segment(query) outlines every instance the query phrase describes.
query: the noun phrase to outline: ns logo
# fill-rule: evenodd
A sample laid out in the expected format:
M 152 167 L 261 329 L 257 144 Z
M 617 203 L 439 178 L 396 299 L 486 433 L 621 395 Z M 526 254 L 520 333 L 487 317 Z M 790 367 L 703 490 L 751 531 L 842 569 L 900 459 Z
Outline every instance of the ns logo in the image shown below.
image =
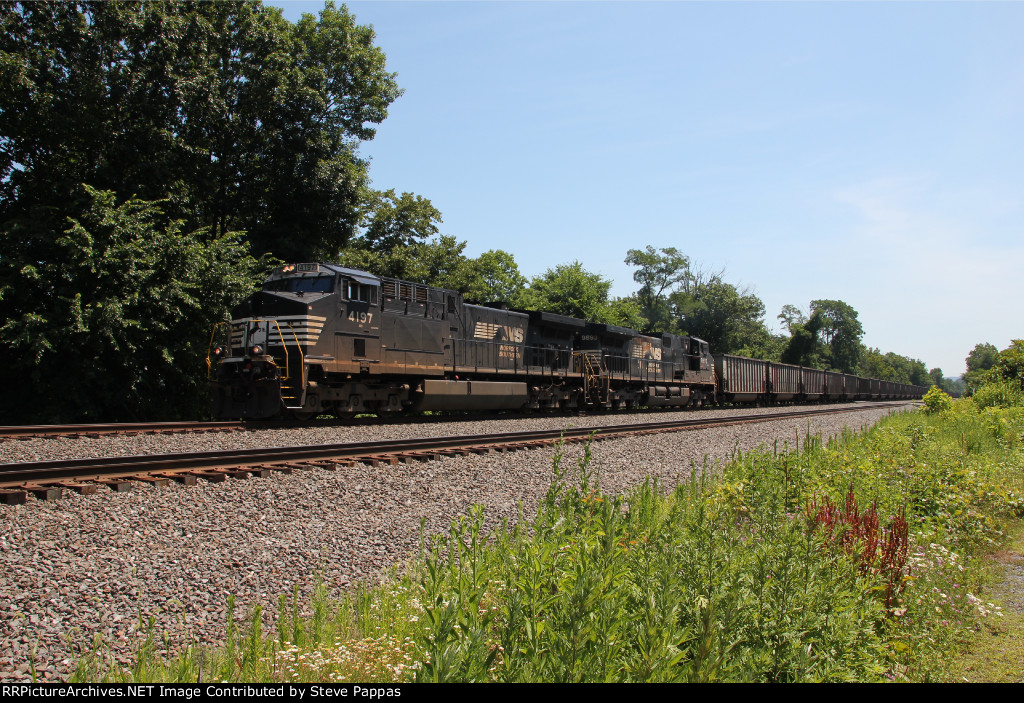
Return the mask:
M 523 328 L 484 322 L 482 321 L 476 321 L 473 338 L 490 340 L 507 341 L 520 344 L 524 341 L 525 333 Z

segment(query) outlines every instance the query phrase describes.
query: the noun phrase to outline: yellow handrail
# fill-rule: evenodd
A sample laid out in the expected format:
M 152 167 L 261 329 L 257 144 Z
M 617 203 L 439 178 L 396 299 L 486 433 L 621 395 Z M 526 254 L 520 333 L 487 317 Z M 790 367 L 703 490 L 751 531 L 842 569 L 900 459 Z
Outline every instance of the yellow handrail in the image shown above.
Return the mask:
M 301 345 L 298 340 L 294 327 L 289 323 L 285 323 L 291 332 L 300 356 L 300 379 L 304 387 L 305 376 L 304 355 Z M 285 363 L 285 374 L 281 380 L 290 380 L 289 365 L 289 352 L 281 330 L 281 327 L 277 320 L 272 320 L 275 326 L 280 340 L 286 356 Z

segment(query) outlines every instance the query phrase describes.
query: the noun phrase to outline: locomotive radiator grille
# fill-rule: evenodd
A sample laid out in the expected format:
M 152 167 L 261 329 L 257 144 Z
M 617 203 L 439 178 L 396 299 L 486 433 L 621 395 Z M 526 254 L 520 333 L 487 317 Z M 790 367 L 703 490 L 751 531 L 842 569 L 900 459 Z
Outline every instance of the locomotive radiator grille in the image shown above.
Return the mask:
M 297 342 L 302 345 L 312 346 L 317 344 L 327 317 L 307 315 L 299 316 L 285 316 L 270 318 L 244 318 L 232 320 L 231 327 L 231 345 L 233 349 L 241 347 L 245 344 L 245 331 L 251 322 L 264 319 L 277 325 L 271 324 L 270 338 L 267 344 L 276 345 L 293 345 Z

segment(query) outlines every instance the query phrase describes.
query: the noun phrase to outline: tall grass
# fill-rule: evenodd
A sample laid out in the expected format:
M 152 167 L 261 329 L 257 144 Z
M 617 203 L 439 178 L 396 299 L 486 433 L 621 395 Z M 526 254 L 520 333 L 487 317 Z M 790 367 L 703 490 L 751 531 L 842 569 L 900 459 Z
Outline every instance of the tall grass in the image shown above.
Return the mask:
M 827 445 L 811 440 L 798 451 L 767 450 L 740 455 L 719 471 L 704 467 L 676 487 L 649 481 L 626 496 L 604 494 L 589 444 L 577 457 L 558 451 L 549 488 L 534 517 L 485 534 L 482 506 L 453 523 L 448 533 L 425 540 L 415 564 L 385 585 L 360 588 L 339 601 L 330 601 L 323 586 L 313 595 L 311 616 L 302 615 L 297 593 L 280 601 L 275 635 L 264 637 L 257 612 L 243 629 L 230 624 L 227 646 L 216 652 L 189 650 L 172 655 L 149 640 L 132 667 L 102 667 L 100 658 L 83 659 L 81 679 L 149 680 L 622 682 L 757 681 L 858 681 L 942 679 L 949 654 L 980 617 L 998 617 L 997 607 L 984 601 L 970 556 L 974 549 L 1000 540 L 1000 519 L 1024 513 L 1021 497 L 1024 415 L 1016 409 L 984 408 L 962 403 L 945 412 L 894 416 L 861 435 L 848 434 Z

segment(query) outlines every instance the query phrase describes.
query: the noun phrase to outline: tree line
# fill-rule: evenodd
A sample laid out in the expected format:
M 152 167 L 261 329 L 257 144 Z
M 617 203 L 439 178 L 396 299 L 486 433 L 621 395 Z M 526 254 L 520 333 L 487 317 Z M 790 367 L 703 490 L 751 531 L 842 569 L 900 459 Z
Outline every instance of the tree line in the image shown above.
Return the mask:
M 777 317 L 785 332 L 773 333 L 765 321 L 766 306 L 749 287 L 727 281 L 724 270 L 707 270 L 674 248 L 657 249 L 652 246 L 629 250 L 624 261 L 635 269 L 633 277 L 639 288 L 626 297 L 610 297 L 612 281 L 586 270 L 579 261 L 557 265 L 529 280 L 522 275 L 511 253 L 492 249 L 474 260 L 463 255 L 467 243 L 448 236 L 421 239 L 415 236 L 385 244 L 371 235 L 355 238 L 342 253 L 343 262 L 382 275 L 409 279 L 458 290 L 476 302 L 502 302 L 515 309 L 542 310 L 635 329 L 644 332 L 667 332 L 697 336 L 709 342 L 712 351 L 838 371 L 914 385 L 953 384 L 939 369 L 928 370 L 922 361 L 862 345 L 863 328 L 856 310 L 842 300 L 811 300 L 807 314 L 794 304 L 785 305 Z
M 805 312 L 790 304 L 779 315 L 786 333 L 774 335 L 765 323 L 765 306 L 749 288 L 725 280 L 725 272 L 702 268 L 675 248 L 628 250 L 625 261 L 634 269 L 635 292 L 621 299 L 609 296 L 612 282 L 574 262 L 557 265 L 528 281 L 509 252 L 494 249 L 472 259 L 464 254 L 467 244 L 441 232 L 442 214 L 426 197 L 372 187 L 368 160 L 358 153 L 402 93 L 370 26 L 360 25 L 346 7 L 327 3 L 321 12 L 292 23 L 256 0 L 224 2 L 2 2 L 0 6 L 0 302 L 0 379 L 5 391 L 0 423 L 159 419 L 201 416 L 206 410 L 206 359 L 210 330 L 277 262 L 330 260 L 384 275 L 456 289 L 471 301 L 502 301 L 520 309 L 540 309 L 641 330 L 675 332 L 704 338 L 715 352 L 774 359 L 927 386 L 930 378 L 922 362 L 864 347 L 857 312 L 841 300 L 813 300 Z
M 247 295 L 272 261 L 332 258 L 358 232 L 372 229 L 393 204 L 393 192 L 375 192 L 358 145 L 370 139 L 401 92 L 370 27 L 359 25 L 347 9 L 328 3 L 318 16 L 306 15 L 294 24 L 257 1 L 211 2 L 173 0 L 166 2 L 0 2 L 0 256 L 0 378 L 7 401 L 0 410 L 0 422 L 99 420 L 193 416 L 204 412 L 205 360 L 209 330 L 228 308 Z

